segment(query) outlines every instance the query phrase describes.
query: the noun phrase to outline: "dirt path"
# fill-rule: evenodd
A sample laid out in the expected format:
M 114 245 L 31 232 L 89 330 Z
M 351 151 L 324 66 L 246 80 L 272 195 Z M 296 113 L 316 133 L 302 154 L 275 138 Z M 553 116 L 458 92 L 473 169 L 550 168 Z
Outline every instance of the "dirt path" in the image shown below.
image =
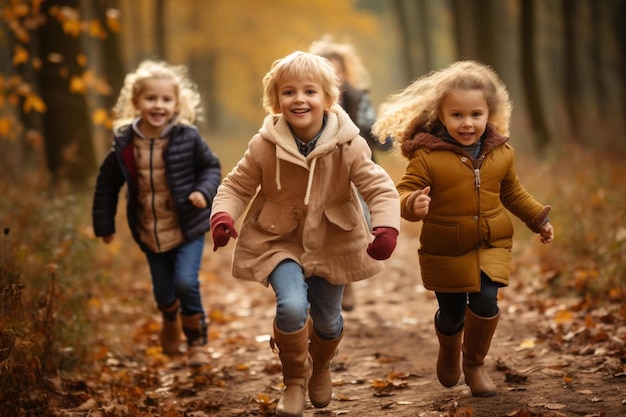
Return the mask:
M 562 300 L 545 300 L 528 281 L 503 290 L 501 304 L 502 316 L 486 365 L 498 388 L 497 397 L 473 398 L 463 381 L 453 388 L 443 388 L 436 379 L 435 364 L 438 347 L 432 326 L 436 303 L 433 294 L 421 286 L 416 256 L 417 238 L 410 225 L 402 234 L 397 250 L 387 263 L 388 269 L 378 277 L 356 284 L 357 304 L 355 311 L 345 313 L 346 334 L 333 365 L 334 399 L 326 409 L 307 408 L 304 416 L 335 416 L 344 415 L 364 417 L 397 416 L 626 416 L 626 378 L 623 323 L 608 319 L 610 312 L 599 312 L 593 330 L 576 325 L 577 321 L 557 320 L 559 312 L 571 310 Z M 65 408 L 64 416 L 208 416 L 270 416 L 280 393 L 281 374 L 279 358 L 271 352 L 268 344 L 275 309 L 272 291 L 258 284 L 237 281 L 230 276 L 231 243 L 228 248 L 214 254 L 208 246 L 202 272 L 205 307 L 211 310 L 210 345 L 212 364 L 193 374 L 184 365 L 184 359 L 166 360 L 156 352 L 159 317 L 149 300 L 129 310 L 123 300 L 111 301 L 121 309 L 110 314 L 110 329 L 116 336 L 108 341 L 112 344 L 130 342 L 128 356 L 112 355 L 100 371 L 109 384 L 89 393 L 98 405 L 98 412 Z M 122 296 L 151 300 L 150 288 L 144 283 L 134 288 L 133 293 Z M 139 330 L 128 318 L 132 316 L 145 318 Z

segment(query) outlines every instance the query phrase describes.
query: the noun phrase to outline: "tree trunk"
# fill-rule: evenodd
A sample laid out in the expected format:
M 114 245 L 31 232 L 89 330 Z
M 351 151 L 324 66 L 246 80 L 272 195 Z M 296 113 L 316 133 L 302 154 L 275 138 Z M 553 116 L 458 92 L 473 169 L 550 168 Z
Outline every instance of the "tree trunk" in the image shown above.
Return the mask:
M 548 132 L 543 105 L 540 94 L 537 73 L 537 66 L 535 62 L 536 53 L 534 43 L 534 0 L 521 0 L 521 21 L 522 81 L 526 95 L 529 115 L 534 133 L 534 143 L 536 148 L 541 150 L 547 146 L 549 142 Z
M 574 141 L 578 141 L 581 126 L 577 115 L 578 97 L 577 92 L 579 89 L 579 81 L 576 52 L 576 48 L 577 12 L 576 1 L 566 0 L 561 0 L 561 11 L 563 18 L 563 63 L 562 86 L 563 101 L 567 117 L 567 124 L 572 127 L 568 132 Z
M 76 59 L 81 51 L 78 38 L 65 34 L 59 22 L 49 12 L 53 6 L 62 6 L 78 9 L 79 0 L 65 0 L 63 1 L 47 1 L 42 4 L 42 14 L 49 17 L 44 25 L 39 30 L 40 55 L 42 63 L 38 84 L 41 88 L 42 97 L 48 107 L 43 117 L 43 130 L 46 146 L 47 165 L 54 181 L 64 177 L 75 183 L 82 183 L 94 173 L 96 164 L 86 98 L 82 93 L 69 91 L 72 77 L 80 77 L 83 73 Z
M 163 60 L 167 60 L 166 45 L 166 32 L 165 28 L 166 18 L 165 19 L 166 7 L 165 0 L 155 0 L 155 26 L 154 30 L 155 38 L 156 51 L 158 58 Z

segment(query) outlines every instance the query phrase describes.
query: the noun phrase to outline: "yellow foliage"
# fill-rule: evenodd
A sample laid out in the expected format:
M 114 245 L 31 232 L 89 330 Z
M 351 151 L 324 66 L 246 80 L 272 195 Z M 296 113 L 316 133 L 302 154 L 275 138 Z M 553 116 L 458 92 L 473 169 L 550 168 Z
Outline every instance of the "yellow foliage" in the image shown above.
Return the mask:
M 210 63 L 216 80 L 229 80 L 229 82 L 213 84 L 216 90 L 203 93 L 213 96 L 215 101 L 229 113 L 241 120 L 240 126 L 250 123 L 256 126 L 264 111 L 259 104 L 262 94 L 262 77 L 269 69 L 272 62 L 295 50 L 307 50 L 311 42 L 328 32 L 337 35 L 337 39 L 344 39 L 346 33 L 354 34 L 354 40 L 367 45 L 380 43 L 382 27 L 378 18 L 371 12 L 356 10 L 353 0 L 312 0 L 306 1 L 276 0 L 266 7 L 260 7 L 257 0 L 213 1 L 210 8 L 172 8 L 168 14 L 172 27 L 185 28 L 171 33 L 167 42 L 178 47 L 171 49 L 170 60 L 183 63 L 195 61 Z M 138 31 L 130 25 L 123 25 L 122 30 L 129 41 L 123 46 L 130 49 L 142 48 L 141 44 L 146 42 L 131 38 Z M 198 22 L 196 26 L 189 27 L 192 22 Z
M 100 23 L 97 19 L 92 19 L 88 24 L 88 33 L 92 36 L 101 40 L 105 40 L 107 38 L 107 34 L 106 32 Z
M 17 45 L 14 50 L 13 59 L 12 61 L 14 66 L 17 66 L 24 63 L 28 62 L 29 58 L 29 52 L 23 47 L 19 45 Z
M 82 67 L 84 67 L 87 65 L 88 61 L 87 56 L 83 53 L 79 53 L 76 58 L 77 63 Z
M 110 30 L 114 32 L 115 33 L 120 33 L 119 11 L 115 9 L 109 9 L 106 13 L 106 23 Z
M 41 69 L 42 65 L 42 61 L 41 58 L 37 57 L 33 57 L 31 61 L 31 66 L 32 64 L 33 69 L 37 70 Z
M 96 125 L 101 125 L 106 127 L 110 125 L 110 120 L 109 116 L 108 111 L 102 108 L 98 109 L 96 109 L 92 114 L 92 122 Z
M 23 105 L 23 109 L 25 113 L 29 113 L 33 110 L 39 113 L 44 113 L 46 110 L 46 105 L 42 99 L 38 96 L 32 93 L 30 93 L 25 96 L 24 104 Z
M 69 18 L 62 21 L 62 28 L 65 33 L 76 38 L 80 35 L 81 29 L 81 23 L 78 19 L 70 18 Z
M 83 77 L 77 76 L 72 76 L 70 80 L 70 84 L 69 86 L 70 92 L 74 93 L 85 94 L 87 90 L 87 86 Z
M 15 25 L 13 29 L 13 33 L 16 39 L 22 43 L 26 43 L 30 42 L 30 37 L 28 32 L 24 27 Z
M 12 127 L 12 120 L 6 117 L 2 117 L 1 119 L 0 117 L 0 136 L 4 137 L 8 137 Z

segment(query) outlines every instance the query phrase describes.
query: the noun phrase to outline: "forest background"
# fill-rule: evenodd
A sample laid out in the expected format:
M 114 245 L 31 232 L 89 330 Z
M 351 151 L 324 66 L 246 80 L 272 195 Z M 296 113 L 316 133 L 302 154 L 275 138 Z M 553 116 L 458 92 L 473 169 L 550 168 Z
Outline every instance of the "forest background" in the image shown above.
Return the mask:
M 549 252 L 536 247 L 537 269 L 551 295 L 578 299 L 590 305 L 621 304 L 621 314 L 626 317 L 626 188 L 623 180 L 626 124 L 626 0 L 183 0 L 0 0 L 0 20 L 0 290 L 0 404 L 25 408 L 27 390 L 43 385 L 44 376 L 76 370 L 92 363 L 98 328 L 89 312 L 110 292 L 123 290 L 125 283 L 116 281 L 116 272 L 142 257 L 131 241 L 122 241 L 104 249 L 91 230 L 90 207 L 96 169 L 111 144 L 111 111 L 125 75 L 144 59 L 163 59 L 187 66 L 203 97 L 207 117 L 199 127 L 213 150 L 220 156 L 225 174 L 234 166 L 263 119 L 261 79 L 274 60 L 298 49 L 302 50 L 325 34 L 353 43 L 370 72 L 372 101 L 379 103 L 417 77 L 459 59 L 477 59 L 492 65 L 508 85 L 514 105 L 510 143 L 517 149 L 520 175 L 536 180 L 527 186 L 539 200 L 552 203 L 557 239 Z M 380 155 L 379 162 L 397 181 L 405 164 L 397 153 Z M 528 239 L 528 233 L 518 227 L 520 239 Z

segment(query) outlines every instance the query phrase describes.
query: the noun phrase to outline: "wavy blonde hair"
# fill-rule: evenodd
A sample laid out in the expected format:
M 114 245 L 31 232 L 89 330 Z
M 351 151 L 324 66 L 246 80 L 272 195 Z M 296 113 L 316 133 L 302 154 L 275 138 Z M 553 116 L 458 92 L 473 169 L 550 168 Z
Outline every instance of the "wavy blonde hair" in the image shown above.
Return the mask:
M 398 145 L 405 141 L 410 139 L 419 131 L 430 131 L 439 121 L 440 102 L 452 89 L 473 90 L 480 90 L 484 92 L 489 112 L 488 120 L 501 135 L 508 136 L 512 106 L 506 87 L 495 71 L 490 67 L 477 61 L 465 60 L 456 62 L 445 68 L 431 72 L 419 78 L 403 90 L 391 96 L 380 106 L 378 118 L 372 129 L 374 134 L 378 137 L 392 136 Z
M 370 75 L 361 60 L 354 47 L 348 43 L 339 43 L 334 41 L 332 35 L 327 34 L 310 45 L 309 52 L 330 59 L 335 59 L 342 63 L 346 79 L 349 84 L 358 89 L 368 89 L 371 81 Z
M 146 60 L 141 62 L 135 71 L 126 75 L 122 89 L 113 110 L 113 129 L 117 132 L 124 126 L 130 124 L 137 115 L 135 106 L 136 100 L 141 92 L 145 81 L 151 79 L 164 79 L 171 80 L 176 90 L 178 105 L 178 112 L 174 115 L 173 122 L 192 125 L 202 120 L 203 110 L 201 99 L 197 86 L 189 79 L 187 67 L 172 65 L 162 61 Z
M 283 58 L 274 61 L 269 72 L 264 76 L 263 81 L 264 90 L 263 99 L 263 107 L 269 114 L 274 115 L 280 114 L 279 94 L 278 90 L 279 84 L 285 80 L 292 79 L 309 79 L 316 82 L 321 86 L 329 107 L 333 105 L 337 102 L 339 95 L 339 85 L 337 76 L 334 68 L 328 60 L 322 57 L 309 53 L 300 51 L 296 51 Z

